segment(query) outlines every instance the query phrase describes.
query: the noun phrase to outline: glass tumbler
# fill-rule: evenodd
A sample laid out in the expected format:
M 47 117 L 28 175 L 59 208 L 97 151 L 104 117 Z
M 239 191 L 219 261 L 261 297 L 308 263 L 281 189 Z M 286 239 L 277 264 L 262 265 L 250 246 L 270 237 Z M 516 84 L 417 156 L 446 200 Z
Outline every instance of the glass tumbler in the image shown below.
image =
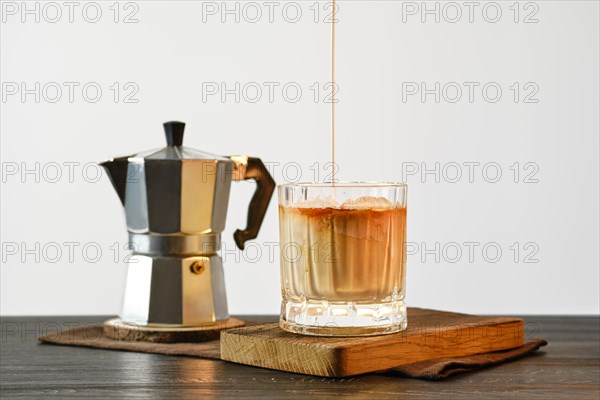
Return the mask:
M 406 308 L 404 303 L 406 260 L 406 210 L 407 185 L 402 183 L 356 182 L 334 183 L 301 183 L 278 186 L 279 208 L 281 281 L 282 299 L 280 325 L 284 330 L 301 334 L 331 336 L 353 336 L 387 334 L 404 330 L 407 326 Z

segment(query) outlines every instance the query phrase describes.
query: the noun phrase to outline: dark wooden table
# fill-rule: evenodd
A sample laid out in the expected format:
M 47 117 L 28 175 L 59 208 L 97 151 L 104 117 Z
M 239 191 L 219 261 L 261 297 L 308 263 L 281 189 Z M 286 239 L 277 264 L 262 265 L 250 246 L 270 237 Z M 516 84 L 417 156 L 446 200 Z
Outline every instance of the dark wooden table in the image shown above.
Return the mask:
M 373 374 L 343 379 L 322 378 L 249 367 L 225 362 L 192 358 L 36 344 L 37 334 L 104 321 L 103 317 L 84 317 L 2 318 L 2 329 L 0 359 L 0 397 L 5 398 L 177 398 L 182 397 L 200 399 L 225 398 L 245 399 L 340 398 L 362 399 L 407 398 L 540 399 L 600 399 L 600 319 L 596 317 L 525 317 L 529 337 L 540 337 L 548 340 L 550 344 L 537 354 L 517 361 L 477 372 L 462 375 L 440 382 L 432 382 Z M 253 317 L 263 321 L 274 317 Z

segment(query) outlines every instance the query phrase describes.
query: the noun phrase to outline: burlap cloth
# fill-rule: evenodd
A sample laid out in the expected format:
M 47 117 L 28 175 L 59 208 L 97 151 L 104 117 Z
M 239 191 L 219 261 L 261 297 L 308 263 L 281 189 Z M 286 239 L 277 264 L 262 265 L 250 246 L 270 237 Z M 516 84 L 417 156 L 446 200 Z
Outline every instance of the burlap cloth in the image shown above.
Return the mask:
M 171 355 L 195 357 L 220 360 L 220 344 L 218 340 L 196 343 L 155 343 L 135 341 L 119 341 L 103 335 L 103 327 L 99 325 L 72 329 L 38 337 L 39 342 L 59 345 L 78 346 L 95 348 Z M 469 356 L 431 360 L 400 366 L 384 372 L 389 375 L 431 380 L 440 380 L 458 374 L 472 371 L 496 365 L 517 359 L 527 355 L 546 345 L 546 340 L 540 339 L 531 340 L 520 346 L 512 349 Z

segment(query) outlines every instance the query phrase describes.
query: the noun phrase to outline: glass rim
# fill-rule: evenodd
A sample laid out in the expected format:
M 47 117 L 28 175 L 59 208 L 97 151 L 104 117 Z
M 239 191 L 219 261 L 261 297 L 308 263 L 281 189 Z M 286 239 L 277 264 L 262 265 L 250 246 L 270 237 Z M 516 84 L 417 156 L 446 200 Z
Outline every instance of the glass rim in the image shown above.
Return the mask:
M 319 188 L 351 188 L 355 187 L 359 188 L 380 187 L 388 187 L 407 188 L 407 184 L 403 182 L 394 182 L 372 181 L 339 181 L 334 183 L 330 182 L 305 182 L 291 183 L 281 184 L 277 186 L 280 188 L 294 188 L 298 187 L 302 188 L 304 187 L 308 188 L 312 187 Z

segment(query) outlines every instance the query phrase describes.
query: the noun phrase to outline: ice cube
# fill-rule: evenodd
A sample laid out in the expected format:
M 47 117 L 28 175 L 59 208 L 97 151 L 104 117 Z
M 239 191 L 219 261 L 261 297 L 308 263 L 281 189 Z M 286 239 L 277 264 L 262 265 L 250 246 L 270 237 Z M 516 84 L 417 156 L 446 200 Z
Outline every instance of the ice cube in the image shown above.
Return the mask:
M 394 208 L 394 204 L 387 199 L 383 197 L 376 197 L 365 196 L 354 199 L 348 200 L 341 205 L 341 209 L 387 209 Z

